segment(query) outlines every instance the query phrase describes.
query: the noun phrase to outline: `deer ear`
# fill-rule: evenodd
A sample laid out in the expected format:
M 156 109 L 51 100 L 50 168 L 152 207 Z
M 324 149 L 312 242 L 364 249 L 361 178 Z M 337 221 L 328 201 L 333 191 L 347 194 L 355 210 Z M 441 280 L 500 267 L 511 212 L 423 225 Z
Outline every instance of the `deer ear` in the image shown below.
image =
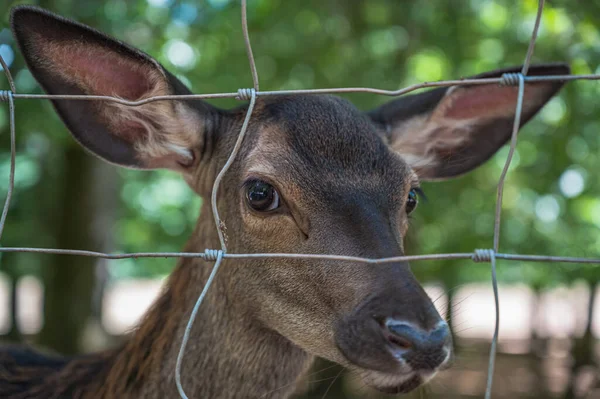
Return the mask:
M 36 7 L 20 6 L 12 9 L 11 26 L 28 67 L 41 86 L 47 93 L 55 95 L 93 95 L 112 96 L 127 100 L 139 100 L 158 95 L 189 94 L 189 90 L 150 56 L 84 25 L 63 18 Z M 86 148 L 103 159 L 126 167 L 143 168 L 166 168 L 185 171 L 195 162 L 195 154 L 201 152 L 203 141 L 216 109 L 203 102 L 158 101 L 135 107 L 131 107 L 108 101 L 86 100 L 52 100 L 54 107 L 76 140 Z
M 466 85 L 435 89 L 421 94 L 406 96 L 390 102 L 370 112 L 369 116 L 381 127 L 384 135 L 390 146 L 408 162 L 422 180 L 433 180 L 451 178 L 472 170 L 487 160 L 511 138 L 512 129 L 518 92 L 518 87 L 490 84 L 488 85 Z M 525 84 L 521 125 L 529 121 L 559 90 L 565 82 L 550 81 Z M 566 75 L 571 72 L 566 64 L 531 65 L 528 75 Z M 475 76 L 475 78 L 499 77 L 506 73 L 520 72 L 520 68 L 498 70 Z

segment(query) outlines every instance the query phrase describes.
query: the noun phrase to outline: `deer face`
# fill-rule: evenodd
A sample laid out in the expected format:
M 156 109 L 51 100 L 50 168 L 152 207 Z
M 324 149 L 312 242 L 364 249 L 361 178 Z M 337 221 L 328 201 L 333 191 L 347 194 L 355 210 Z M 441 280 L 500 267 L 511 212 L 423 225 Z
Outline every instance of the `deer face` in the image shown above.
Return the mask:
M 409 213 L 414 210 L 419 183 L 418 175 L 384 140 L 382 132 L 370 118 L 346 101 L 334 97 L 305 96 L 262 100 L 244 152 L 226 186 L 230 188 L 224 196 L 222 209 L 235 210 L 235 215 L 228 215 L 229 223 L 242 222 L 229 230 L 231 251 L 337 254 L 376 258 L 402 255 Z M 430 377 L 450 360 L 452 348 L 448 327 L 405 263 L 373 265 L 334 261 L 295 259 L 263 259 L 236 265 L 229 278 L 247 286 L 245 298 L 258 319 L 309 352 L 330 359 L 362 373 L 367 381 L 380 389 L 392 392 L 408 391 Z
M 467 172 L 490 158 L 510 137 L 517 89 L 490 85 L 444 88 L 401 98 L 365 114 L 342 99 L 326 96 L 259 97 L 243 148 L 222 184 L 217 204 L 226 226 L 229 253 L 290 253 L 333 254 L 377 258 L 402 255 L 408 216 L 415 208 L 420 181 L 451 178 Z M 296 259 L 258 259 L 225 263 L 220 276 L 241 304 L 236 305 L 257 321 L 312 354 L 332 360 L 359 372 L 367 383 L 385 392 L 407 392 L 429 379 L 451 359 L 452 349 L 449 329 L 404 262 L 376 265 L 300 258 Z M 53 100 L 54 106 L 74 137 L 88 150 L 110 162 L 133 168 L 166 168 L 179 172 L 195 191 L 206 198 L 237 137 L 246 108 L 229 111 L 217 109 L 201 101 L 158 101 L 135 108 L 108 102 Z M 32 74 L 50 94 L 81 94 L 110 95 L 132 100 L 171 94 L 190 94 L 186 88 L 151 57 L 92 29 L 35 8 L 19 6 L 12 14 L 12 27 Z M 546 82 L 526 86 L 522 122 L 527 122 L 559 89 L 562 83 Z M 532 66 L 530 75 L 568 74 L 568 68 L 563 65 Z M 498 76 L 514 70 L 493 71 L 480 77 Z

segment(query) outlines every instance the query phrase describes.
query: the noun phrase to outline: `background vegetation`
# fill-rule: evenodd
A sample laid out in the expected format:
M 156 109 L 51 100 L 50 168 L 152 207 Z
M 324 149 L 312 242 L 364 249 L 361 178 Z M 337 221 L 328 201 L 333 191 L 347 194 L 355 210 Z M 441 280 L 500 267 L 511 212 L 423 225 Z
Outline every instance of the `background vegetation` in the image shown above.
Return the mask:
M 454 78 L 522 63 L 534 22 L 537 0 L 344 1 L 340 0 L 249 0 L 249 23 L 261 84 L 264 89 L 284 89 L 359 86 L 395 89 L 417 82 Z M 2 245 L 71 248 L 107 251 L 179 251 L 198 217 L 200 201 L 174 173 L 126 171 L 96 161 L 75 144 L 47 101 L 19 100 L 16 105 L 18 144 L 16 187 Z M 600 257 L 600 178 L 600 121 L 598 114 L 599 85 L 595 82 L 573 82 L 522 130 L 505 191 L 501 244 L 502 252 Z M 19 93 L 36 93 L 40 91 L 16 50 L 8 25 L 8 8 L 21 3 L 36 4 L 103 30 L 150 53 L 198 93 L 232 91 L 252 85 L 241 34 L 239 3 L 231 0 L 182 1 L 168 0 L 59 0 L 3 1 L 0 5 L 0 53 L 10 65 Z M 119 260 L 109 263 L 85 258 L 28 254 L 2 254 L 0 269 L 15 283 L 21 275 L 38 275 L 44 283 L 44 327 L 38 335 L 26 338 L 69 354 L 87 350 L 81 340 L 91 320 L 99 320 L 103 286 L 117 279 L 165 276 L 175 263 L 172 259 Z M 506 148 L 483 167 L 459 180 L 424 185 L 429 201 L 418 209 L 409 236 L 410 253 L 466 252 L 491 246 L 496 184 L 507 152 Z M 577 74 L 600 73 L 600 2 L 552 0 L 546 7 L 533 61 L 567 61 Z M 589 288 L 591 308 L 600 270 L 591 266 L 500 262 L 499 277 L 505 283 L 523 282 L 539 293 L 557 285 L 583 284 Z M 586 397 L 576 384 L 581 372 L 598 372 L 590 320 L 585 334 L 569 340 L 568 383 L 556 393 L 549 393 L 552 376 L 542 369 L 532 390 L 516 393 L 501 385 L 498 393 L 507 397 Z M 445 261 L 414 264 L 414 268 L 423 281 L 436 281 L 452 296 L 457 286 L 474 281 L 489 281 L 489 267 L 465 262 Z M 5 105 L 0 110 L 0 199 L 6 194 L 9 163 L 8 113 Z M 498 373 L 509 378 L 517 366 L 533 367 L 544 362 L 544 349 L 522 356 L 500 355 Z M 464 364 L 483 370 L 486 361 L 487 347 L 463 341 Z M 453 391 L 451 378 L 445 384 L 417 393 L 423 397 L 471 397 L 469 393 Z M 342 378 L 335 381 L 327 397 L 356 397 L 351 383 Z M 374 95 L 358 94 L 347 96 L 365 110 L 388 100 Z M 331 380 L 310 384 L 305 397 L 322 397 Z M 22 340 L 15 322 L 5 339 Z M 219 106 L 234 106 L 235 100 L 215 101 Z M 531 348 L 546 348 L 545 338 L 532 336 L 541 343 Z M 0 78 L 0 89 L 8 89 L 5 79 Z

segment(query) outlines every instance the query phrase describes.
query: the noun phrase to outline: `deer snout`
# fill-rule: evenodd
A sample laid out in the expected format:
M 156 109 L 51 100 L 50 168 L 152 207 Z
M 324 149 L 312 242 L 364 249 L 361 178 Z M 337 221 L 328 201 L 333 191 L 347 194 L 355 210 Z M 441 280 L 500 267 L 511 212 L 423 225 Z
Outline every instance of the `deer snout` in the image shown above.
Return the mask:
M 340 320 L 336 327 L 335 336 L 336 346 L 350 366 L 361 371 L 361 376 L 366 384 L 383 392 L 397 393 L 408 392 L 427 382 L 439 371 L 447 367 L 452 357 L 452 339 L 449 327 L 438 313 L 424 290 L 406 273 L 400 284 L 391 285 L 368 297 Z
M 433 371 L 438 369 L 450 360 L 451 353 L 451 335 L 447 323 L 441 320 L 433 330 L 426 331 L 410 322 L 388 318 L 382 327 L 385 335 L 393 348 L 394 356 L 404 361 L 415 371 Z

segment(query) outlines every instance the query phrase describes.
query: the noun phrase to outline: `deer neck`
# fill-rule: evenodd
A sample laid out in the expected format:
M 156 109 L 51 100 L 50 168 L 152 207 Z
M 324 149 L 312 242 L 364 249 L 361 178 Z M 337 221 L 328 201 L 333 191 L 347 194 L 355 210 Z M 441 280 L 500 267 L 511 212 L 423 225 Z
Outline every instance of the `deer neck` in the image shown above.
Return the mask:
M 239 305 L 244 300 L 231 294 L 225 272 L 215 278 L 194 322 L 181 367 L 182 384 L 189 398 L 286 398 L 294 391 L 297 380 L 307 371 L 313 360 L 311 356 L 282 336 L 262 325 Z M 170 277 L 163 293 L 148 312 L 139 327 L 116 357 L 103 389 L 107 397 L 118 396 L 124 392 L 132 392 L 131 397 L 157 398 L 177 397 L 174 373 L 177 356 L 189 316 L 214 263 L 199 259 L 185 258 L 180 260 Z M 204 204 L 195 233 L 186 246 L 186 252 L 203 252 L 207 248 L 220 248 L 209 205 Z M 226 267 L 230 260 L 223 263 L 221 271 Z

